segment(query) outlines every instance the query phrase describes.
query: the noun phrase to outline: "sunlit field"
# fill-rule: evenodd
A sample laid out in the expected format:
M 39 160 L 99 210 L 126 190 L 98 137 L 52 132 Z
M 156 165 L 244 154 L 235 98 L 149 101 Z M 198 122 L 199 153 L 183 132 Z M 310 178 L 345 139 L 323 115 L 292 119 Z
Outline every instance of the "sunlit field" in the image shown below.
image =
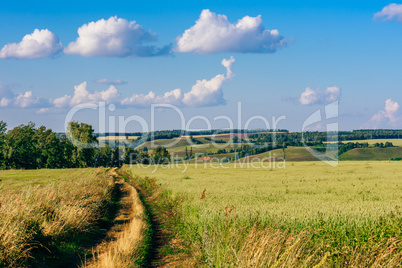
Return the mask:
M 299 162 L 281 163 L 270 168 L 254 168 L 232 163 L 223 165 L 219 168 L 212 168 L 208 162 L 205 169 L 203 164 L 190 164 L 187 168 L 183 165 L 155 166 L 146 167 L 132 166 L 131 172 L 140 178 L 153 178 L 166 189 L 166 194 L 172 197 L 182 196 L 183 235 L 190 238 L 202 248 L 210 262 L 218 266 L 225 264 L 239 265 L 239 256 L 242 246 L 255 243 L 258 248 L 258 241 L 251 242 L 250 233 L 256 228 L 265 233 L 270 228 L 293 234 L 292 238 L 302 235 L 303 248 L 299 248 L 287 265 L 313 265 L 325 259 L 330 266 L 341 267 L 347 264 L 355 264 L 360 267 L 381 265 L 392 267 L 401 260 L 401 249 L 402 165 L 397 162 L 360 162 L 342 162 L 335 168 L 320 162 Z M 260 266 L 276 264 L 274 259 L 258 262 Z M 229 228 L 226 224 L 229 218 L 231 224 Z M 206 249 L 206 243 L 211 243 Z M 388 251 L 392 248 L 392 254 Z
M 84 179 L 94 174 L 94 169 L 43 169 L 41 170 L 5 170 L 0 172 L 0 190 L 20 190 L 28 186 L 43 185 L 51 183 L 58 183 L 68 181 L 74 181 L 78 179 Z
M 373 145 L 377 143 L 383 143 L 390 142 L 395 146 L 402 146 L 402 139 L 371 139 L 367 140 L 354 140 L 349 142 L 356 142 L 363 143 L 367 142 L 369 145 Z M 345 143 L 349 141 L 344 141 Z
M 73 267 L 82 262 L 86 255 L 90 255 L 91 251 L 84 251 L 99 240 L 103 236 L 110 217 L 111 212 L 108 208 L 111 202 L 114 187 L 113 178 L 107 175 L 104 169 L 63 169 L 59 170 L 32 170 L 28 171 L 20 170 L 13 170 L 1 171 L 0 176 L 1 180 L 0 185 L 0 267 Z

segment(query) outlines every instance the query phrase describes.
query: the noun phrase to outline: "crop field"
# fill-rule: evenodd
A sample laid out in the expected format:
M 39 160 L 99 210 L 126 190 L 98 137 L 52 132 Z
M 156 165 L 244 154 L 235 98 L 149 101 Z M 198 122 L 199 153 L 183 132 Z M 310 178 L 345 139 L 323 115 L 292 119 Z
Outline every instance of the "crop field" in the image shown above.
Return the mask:
M 376 143 L 382 143 L 391 142 L 394 146 L 398 146 L 402 147 L 402 139 L 371 139 L 367 140 L 357 140 L 349 141 L 349 142 L 355 142 L 363 143 L 367 142 L 370 145 L 372 145 Z M 347 140 L 343 142 L 348 142 Z
M 360 220 L 382 217 L 402 204 L 402 165 L 394 162 L 387 163 L 369 162 L 342 162 L 336 169 L 319 162 L 295 162 L 287 165 L 284 169 L 276 168 L 269 169 L 240 167 L 240 164 L 225 164 L 220 168 L 204 167 L 202 163 L 197 165 L 191 164 L 186 171 L 184 166 L 175 166 L 171 168 L 156 167 L 142 168 L 136 165 L 132 169 L 133 173 L 140 176 L 154 177 L 169 189 L 175 192 L 183 193 L 191 199 L 191 204 L 200 209 L 200 215 L 222 215 L 226 206 L 236 206 L 240 217 L 248 217 L 250 213 L 257 213 L 267 216 L 284 216 L 291 221 L 297 219 L 313 219 L 318 215 L 324 218 L 330 218 L 335 215 Z M 198 199 L 205 188 L 207 196 L 204 200 Z
M 129 141 L 136 140 L 140 137 L 138 136 L 126 136 L 103 136 L 96 138 L 100 141 Z
M 199 254 L 210 264 L 218 267 L 227 266 L 241 266 L 245 263 L 254 263 L 253 267 L 288 267 L 296 265 L 311 267 L 320 263 L 326 267 L 342 267 L 346 266 L 365 267 L 398 267 L 402 260 L 401 228 L 402 218 L 402 165 L 397 162 L 349 162 L 339 162 L 339 167 L 334 168 L 320 162 L 295 162 L 269 167 L 269 163 L 265 163 L 267 168 L 249 167 L 233 163 L 221 164 L 219 168 L 201 164 L 181 165 L 173 165 L 155 168 L 150 167 L 132 166 L 130 172 L 139 178 L 153 178 L 165 189 L 165 195 L 175 198 L 182 198 L 181 210 L 183 222 L 181 226 L 181 234 L 202 250 Z M 275 240 L 282 241 L 285 248 L 272 249 L 267 245 Z M 260 243 L 268 243 L 265 247 Z
M 317 158 L 314 156 L 308 151 L 303 147 L 294 147 L 289 146 L 285 150 L 286 161 L 317 161 Z M 261 154 L 253 155 L 252 154 L 251 158 L 264 159 L 268 160 L 269 159 L 274 159 L 277 161 L 283 161 L 283 150 L 281 149 L 276 149 Z

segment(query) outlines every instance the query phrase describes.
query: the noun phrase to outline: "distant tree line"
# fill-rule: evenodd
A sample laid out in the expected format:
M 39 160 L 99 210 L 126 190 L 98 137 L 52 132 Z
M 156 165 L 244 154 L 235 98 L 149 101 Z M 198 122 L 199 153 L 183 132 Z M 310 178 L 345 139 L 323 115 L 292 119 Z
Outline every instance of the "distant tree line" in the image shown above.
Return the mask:
M 304 141 L 308 145 L 313 145 L 322 144 L 323 142 L 338 141 L 368 140 L 369 139 L 397 139 L 402 138 L 402 130 L 391 130 L 382 129 L 378 130 L 356 130 L 350 131 L 328 132 L 299 132 L 277 133 L 274 135 L 271 133 L 261 133 L 250 135 L 248 137 L 252 142 L 256 144 L 260 144 L 268 142 L 274 142 L 274 140 L 277 144 L 281 144 L 284 142 L 291 146 L 302 146 Z
M 368 148 L 369 144 L 367 143 L 363 143 L 355 142 L 357 143 L 349 142 L 347 143 L 339 143 L 338 146 L 338 155 L 342 155 L 341 154 L 353 149 L 358 148 Z
M 221 139 L 217 140 L 215 138 L 214 143 L 228 143 L 228 142 Z M 203 138 L 208 141 L 212 141 L 214 139 L 207 137 Z M 235 138 L 237 138 L 236 136 Z
M 107 144 L 104 146 L 99 147 L 98 142 L 93 130 L 92 126 L 84 123 L 70 122 L 68 126 L 68 133 L 61 135 L 43 126 L 36 128 L 35 124 L 31 122 L 26 125 L 20 125 L 10 130 L 7 130 L 7 124 L 0 120 L 0 169 L 13 169 L 66 168 L 105 167 L 118 167 L 125 163 L 161 164 L 169 162 L 170 158 L 168 151 L 163 147 L 158 147 L 153 150 L 152 156 L 146 151 L 142 152 L 128 147 L 112 147 Z M 83 146 L 89 144 L 92 146 Z

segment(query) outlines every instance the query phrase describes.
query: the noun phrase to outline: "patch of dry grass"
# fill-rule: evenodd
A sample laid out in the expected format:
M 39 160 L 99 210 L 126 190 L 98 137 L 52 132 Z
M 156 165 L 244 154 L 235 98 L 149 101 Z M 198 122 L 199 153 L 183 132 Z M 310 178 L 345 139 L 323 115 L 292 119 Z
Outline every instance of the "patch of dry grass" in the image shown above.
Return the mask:
M 35 251 L 43 251 L 52 254 L 49 245 L 54 245 L 71 235 L 89 232 L 95 223 L 101 216 L 105 205 L 110 199 L 114 184 L 112 178 L 100 170 L 90 169 L 90 173 L 86 170 L 86 175 L 80 178 L 43 185 L 30 185 L 26 187 L 21 187 L 16 190 L 2 190 L 0 197 L 0 267 L 16 267 L 27 266 Z M 37 170 L 39 174 L 44 171 Z M 68 174 L 69 170 L 63 170 Z

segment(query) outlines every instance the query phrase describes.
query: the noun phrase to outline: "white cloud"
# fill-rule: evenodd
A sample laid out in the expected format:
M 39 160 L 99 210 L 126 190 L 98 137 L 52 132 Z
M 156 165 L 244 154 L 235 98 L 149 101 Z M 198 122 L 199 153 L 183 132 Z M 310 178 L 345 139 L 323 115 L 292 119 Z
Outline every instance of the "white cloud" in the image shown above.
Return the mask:
M 91 22 L 82 26 L 78 30 L 78 37 L 75 42 L 71 42 L 63 51 L 67 54 L 76 54 L 87 57 L 102 56 L 109 56 L 124 57 L 132 55 L 139 56 L 153 56 L 169 54 L 170 52 L 170 46 L 166 46 L 160 49 L 153 46 L 145 46 L 144 43 L 157 41 L 157 35 L 149 31 L 145 31 L 142 27 L 134 21 L 130 21 L 114 16 L 106 20 L 102 19 L 95 22 Z
M 62 96 L 64 97 L 60 97 L 53 100 L 52 102 L 56 108 L 60 108 L 64 107 L 69 106 L 71 100 L 71 96 L 67 95 Z
M 183 103 L 186 106 L 213 106 L 223 104 L 227 103 L 226 102 L 223 97 L 222 85 L 224 81 L 235 76 L 231 69 L 232 65 L 236 60 L 232 57 L 229 59 L 223 59 L 221 64 L 227 69 L 227 75 L 220 74 L 216 76 L 210 80 L 198 80 L 192 88 L 190 92 L 184 94 Z
M 383 18 L 383 20 L 391 20 L 395 18 L 399 21 L 402 22 L 402 4 L 397 4 L 393 3 L 386 6 L 382 9 L 382 11 L 375 13 L 374 18 L 374 19 L 379 18 Z
M 229 59 L 223 59 L 221 63 L 226 69 L 227 71 L 226 75 L 220 73 L 210 80 L 202 79 L 204 80 L 197 80 L 196 84 L 192 86 L 192 89 L 188 92 L 183 93 L 181 89 L 175 89 L 162 95 L 157 95 L 151 91 L 146 95 L 142 94 L 135 94 L 128 98 L 123 99 L 121 103 L 123 105 L 128 105 L 140 107 L 146 107 L 152 104 L 170 104 L 178 106 L 183 106 L 200 107 L 221 105 L 227 103 L 223 97 L 222 85 L 225 81 L 234 77 L 235 75 L 231 69 L 232 65 L 236 60 L 232 57 Z
M 333 87 L 329 87 L 324 91 L 319 90 L 321 89 L 314 90 L 309 87 L 307 87 L 303 93 L 301 95 L 299 99 L 300 104 L 305 105 L 310 105 L 328 102 L 332 102 L 338 100 L 340 96 L 341 92 L 340 88 L 335 86 Z
M 147 107 L 151 105 L 152 104 L 170 104 L 178 106 L 182 106 L 182 101 L 183 95 L 181 89 L 174 89 L 176 90 L 169 91 L 162 95 L 157 95 L 152 91 L 145 95 L 146 94 L 133 94 L 130 98 L 126 98 L 121 101 L 122 106 L 123 105 L 128 105 L 138 107 Z
M 74 86 L 75 91 L 73 96 L 67 95 L 54 99 L 52 102 L 56 108 L 60 108 L 68 106 L 73 106 L 84 103 L 97 103 L 102 101 L 108 103 L 110 103 L 118 97 L 120 96 L 118 91 L 112 84 L 107 90 L 91 92 L 87 90 L 87 82 L 84 82 L 79 85 Z
M 41 108 L 35 112 L 38 114 L 42 114 L 47 113 L 50 111 L 50 108 Z
M 199 54 L 208 54 L 224 52 L 257 53 L 273 53 L 278 49 L 286 46 L 286 40 L 279 34 L 278 30 L 266 30 L 262 24 L 261 16 L 253 17 L 246 16 L 241 19 L 235 24 L 231 24 L 225 15 L 221 15 L 214 13 L 207 9 L 201 12 L 200 18 L 196 21 L 195 25 L 185 31 L 182 35 L 177 38 L 177 52 L 189 52 Z
M 38 104 L 40 103 L 40 99 L 39 98 L 34 96 L 32 92 L 33 91 L 26 91 L 24 94 L 20 93 L 15 97 L 14 105 L 17 107 L 23 108 L 27 108 Z
M 126 81 L 118 80 L 110 80 L 105 78 L 103 79 L 99 79 L 95 80 L 95 82 L 100 84 L 115 85 L 120 85 L 127 84 L 127 82 Z
M 0 107 L 7 107 L 28 108 L 45 107 L 49 106 L 49 101 L 45 99 L 34 96 L 33 92 L 31 91 L 26 91 L 23 93 L 14 94 L 9 88 L 13 86 L 9 85 L 5 86 L 7 87 L 3 87 L 0 83 Z
M 363 124 L 362 128 L 377 128 L 380 126 L 384 126 L 388 124 L 392 126 L 396 126 L 396 123 L 401 119 L 398 115 L 399 108 L 399 104 L 398 103 L 391 100 L 392 99 L 387 99 L 385 102 L 385 106 L 384 110 L 381 110 L 374 114 L 367 123 Z
M 5 97 L 2 97 L 0 100 L 0 107 L 6 107 L 10 105 L 12 101 L 12 100 Z
M 25 35 L 20 43 L 11 43 L 4 46 L 0 51 L 0 58 L 34 59 L 46 57 L 54 55 L 58 53 L 62 49 L 62 45 L 58 37 L 53 33 L 47 29 L 39 30 L 36 28 L 32 34 Z

